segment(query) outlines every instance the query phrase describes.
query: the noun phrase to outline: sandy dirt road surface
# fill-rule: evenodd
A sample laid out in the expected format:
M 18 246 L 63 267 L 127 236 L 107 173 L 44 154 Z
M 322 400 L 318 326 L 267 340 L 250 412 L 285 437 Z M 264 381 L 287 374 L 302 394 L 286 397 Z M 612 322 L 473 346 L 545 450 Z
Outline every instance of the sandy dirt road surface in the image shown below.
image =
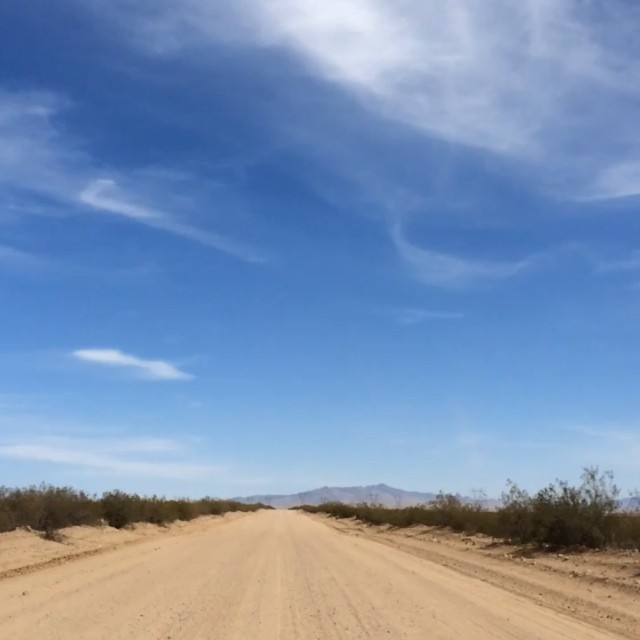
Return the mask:
M 106 552 L 0 580 L 0 637 L 10 639 L 66 640 L 70 639 L 209 640 L 384 638 L 429 639 L 536 639 L 599 640 L 626 637 L 551 609 L 522 594 L 514 594 L 482 580 L 364 537 L 346 535 L 322 521 L 298 512 L 263 511 L 228 520 L 210 520 L 182 535 L 153 538 Z

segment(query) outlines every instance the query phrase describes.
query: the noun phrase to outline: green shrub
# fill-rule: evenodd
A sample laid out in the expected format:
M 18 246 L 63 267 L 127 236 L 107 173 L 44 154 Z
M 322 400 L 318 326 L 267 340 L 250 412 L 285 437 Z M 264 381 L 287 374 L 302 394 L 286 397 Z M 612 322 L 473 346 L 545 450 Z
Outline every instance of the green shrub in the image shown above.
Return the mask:
M 554 548 L 561 547 L 582 546 L 590 548 L 601 548 L 615 543 L 616 529 L 620 527 L 621 519 L 615 516 L 618 504 L 619 490 L 615 484 L 611 473 L 599 474 L 597 467 L 584 469 L 579 487 L 572 487 L 567 482 L 559 481 L 544 488 L 531 497 L 512 483 L 509 484 L 509 491 L 503 495 L 503 506 L 501 513 L 505 536 L 521 543 L 534 542 Z
M 116 490 L 103 494 L 101 501 L 102 512 L 102 516 L 109 526 L 119 529 L 123 528 L 134 521 L 136 516 L 136 504 L 139 500 L 137 496 L 125 494 L 124 492 Z
M 137 522 L 145 522 L 161 525 L 178 520 L 190 520 L 203 515 L 221 515 L 230 511 L 254 511 L 265 508 L 271 508 L 261 504 L 247 504 L 226 500 L 219 500 L 207 497 L 199 500 L 181 499 L 168 499 L 156 496 L 144 497 L 117 490 L 104 493 L 100 499 L 67 487 L 58 487 L 43 485 L 12 489 L 0 486 L 0 532 L 26 526 L 43 532 L 48 539 L 56 539 L 58 530 L 64 527 L 76 525 L 93 525 L 104 520 L 111 526 L 119 529 Z
M 609 546 L 640 547 L 640 512 L 618 512 L 619 491 L 610 472 L 600 473 L 596 467 L 584 468 L 580 486 L 574 487 L 561 480 L 542 489 L 532 496 L 511 481 L 507 482 L 507 489 L 502 496 L 502 507 L 494 512 L 484 509 L 478 504 L 469 504 L 452 494 L 439 493 L 431 503 L 402 509 L 385 508 L 380 505 L 329 503 L 316 506 L 297 507 L 313 513 L 325 513 L 337 518 L 355 518 L 374 525 L 387 524 L 399 527 L 406 527 L 418 524 L 447 528 L 469 534 L 479 533 L 519 544 L 535 544 L 543 548 L 554 549 L 565 547 L 603 548 Z

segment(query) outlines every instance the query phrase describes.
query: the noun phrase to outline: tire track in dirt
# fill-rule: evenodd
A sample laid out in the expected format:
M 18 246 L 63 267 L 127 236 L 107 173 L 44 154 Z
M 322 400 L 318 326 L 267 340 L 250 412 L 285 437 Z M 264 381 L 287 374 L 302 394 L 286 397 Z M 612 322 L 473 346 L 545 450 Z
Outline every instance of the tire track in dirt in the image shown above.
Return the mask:
M 0 628 L 6 638 L 118 640 L 247 640 L 326 640 L 395 638 L 408 640 L 499 639 L 526 640 L 609 640 L 626 637 L 543 606 L 539 603 L 425 559 L 363 537 L 342 534 L 321 521 L 298 512 L 263 511 L 197 533 L 154 539 L 0 581 Z

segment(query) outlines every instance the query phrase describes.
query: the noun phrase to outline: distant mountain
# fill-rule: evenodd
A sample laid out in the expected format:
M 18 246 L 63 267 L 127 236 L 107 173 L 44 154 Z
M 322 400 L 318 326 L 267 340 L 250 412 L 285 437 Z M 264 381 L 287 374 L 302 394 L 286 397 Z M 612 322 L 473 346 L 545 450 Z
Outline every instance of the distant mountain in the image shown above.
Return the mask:
M 268 494 L 234 498 L 234 500 L 246 503 L 261 503 L 282 509 L 303 505 L 317 505 L 328 502 L 339 502 L 347 504 L 374 503 L 387 507 L 398 508 L 406 507 L 430 502 L 436 497 L 436 493 L 428 492 L 406 491 L 382 483 L 374 485 L 345 487 L 324 487 L 292 494 Z M 465 496 L 457 495 L 463 503 L 479 504 L 486 509 L 493 510 L 498 509 L 502 504 L 500 500 L 488 498 L 476 499 Z M 629 511 L 640 510 L 640 497 L 628 497 L 618 501 L 619 509 Z
M 247 503 L 262 503 L 278 508 L 288 508 L 305 504 L 312 505 L 317 505 L 327 502 L 340 502 L 348 504 L 355 504 L 364 502 L 380 504 L 387 507 L 405 507 L 428 502 L 434 499 L 436 494 L 428 492 L 407 491 L 389 486 L 385 484 L 345 487 L 323 487 L 298 493 L 285 495 L 256 495 L 234 499 Z

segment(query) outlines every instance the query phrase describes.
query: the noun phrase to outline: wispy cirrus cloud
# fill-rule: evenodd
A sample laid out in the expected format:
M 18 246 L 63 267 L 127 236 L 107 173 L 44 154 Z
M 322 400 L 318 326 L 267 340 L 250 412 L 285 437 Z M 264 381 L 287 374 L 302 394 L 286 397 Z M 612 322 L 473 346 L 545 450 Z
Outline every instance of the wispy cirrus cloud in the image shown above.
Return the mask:
M 125 26 L 137 45 L 156 55 L 201 55 L 206 42 L 251 48 L 284 49 L 314 77 L 358 99 L 364 110 L 432 137 L 519 160 L 536 168 L 535 182 L 545 181 L 567 195 L 582 197 L 614 198 L 640 194 L 640 150 L 636 138 L 640 100 L 640 45 L 633 35 L 640 25 L 640 7 L 623 0 L 611 0 L 606 7 L 578 0 L 413 0 L 391 3 L 380 0 L 329 0 L 320 3 L 309 0 L 253 0 L 232 6 L 204 0 L 169 0 L 137 3 L 134 12 L 129 2 L 110 3 L 94 0 L 93 4 Z M 553 179 L 560 170 L 561 180 Z
M 448 289 L 463 289 L 473 286 L 510 279 L 531 270 L 539 261 L 539 257 L 531 256 L 517 261 L 503 262 L 470 259 L 421 247 L 408 240 L 402 228 L 396 225 L 392 231 L 392 238 L 400 256 L 414 277 L 425 284 L 436 287 Z
M 566 245 L 564 253 L 569 256 L 573 256 L 580 259 L 589 266 L 593 273 L 602 276 L 621 274 L 636 275 L 640 272 L 640 249 L 630 250 L 626 249 L 613 252 L 612 247 L 604 248 L 595 247 L 592 243 L 571 243 Z
M 267 260 L 266 255 L 248 247 L 232 241 L 224 236 L 203 230 L 180 222 L 161 210 L 133 202 L 130 196 L 121 189 L 114 179 L 98 179 L 93 181 L 82 190 L 78 196 L 80 201 L 98 210 L 126 217 L 151 227 L 163 230 L 213 248 L 246 261 L 259 263 Z
M 595 262 L 595 269 L 597 273 L 605 274 L 623 272 L 640 272 L 640 250 L 636 250 L 623 257 L 604 259 L 600 259 Z
M 562 199 L 589 201 L 640 196 L 640 146 L 635 135 L 640 122 L 640 43 L 632 36 L 640 27 L 640 8 L 623 0 L 612 0 L 606 7 L 578 0 L 406 0 L 394 3 L 377 0 L 313 2 L 309 0 L 249 0 L 240 4 L 217 3 L 206 0 L 145 0 L 136 4 L 95 0 L 90 5 L 123 27 L 136 47 L 152 56 L 180 56 L 204 63 L 215 47 L 271 51 L 304 71 L 304 78 L 314 83 L 314 95 L 340 94 L 345 100 L 340 109 L 325 109 L 319 118 L 312 108 L 287 112 L 287 97 L 273 127 L 282 136 L 290 135 L 297 150 L 312 163 L 321 155 L 325 165 L 316 181 L 333 202 L 350 190 L 379 210 L 400 259 L 420 281 L 431 287 L 462 289 L 513 278 L 528 272 L 540 261 L 533 255 L 510 261 L 477 259 L 464 253 L 455 256 L 434 246 L 420 247 L 395 231 L 400 216 L 411 213 L 415 225 L 443 209 L 429 199 L 460 200 L 461 192 L 431 189 L 447 159 L 433 158 L 411 171 L 404 170 L 415 155 L 387 149 L 390 131 L 402 132 L 427 147 L 437 140 L 469 158 L 486 157 L 508 175 L 519 174 L 532 190 Z M 352 147 L 363 145 L 344 123 L 345 104 L 354 121 L 371 123 L 366 136 L 380 141 L 381 151 L 359 163 Z M 400 159 L 399 177 L 411 173 L 405 184 L 394 178 L 384 157 L 395 153 Z M 475 226 L 483 215 L 472 206 Z M 281 92 L 288 95 L 290 81 Z
M 0 442 L 0 458 L 52 464 L 86 470 L 96 473 L 128 477 L 160 479 L 164 478 L 182 481 L 219 478 L 225 475 L 229 469 L 224 465 L 206 464 L 193 459 L 192 453 L 184 442 L 167 439 L 131 437 L 109 438 L 32 437 L 19 440 L 6 440 Z
M 87 478 L 93 478 L 93 488 L 100 490 L 109 490 L 119 486 L 131 490 L 170 495 L 183 494 L 185 487 L 188 494 L 199 496 L 224 489 L 228 495 L 237 495 L 241 487 L 266 484 L 269 479 L 238 468 L 218 446 L 210 447 L 209 441 L 198 436 L 183 423 L 177 428 L 167 424 L 164 433 L 155 424 L 155 435 L 140 432 L 140 425 L 129 427 L 120 420 L 115 425 L 104 422 L 98 413 L 88 418 L 59 417 L 56 413 L 57 393 L 49 397 L 28 395 L 0 397 L 0 463 L 5 468 L 23 468 L 27 479 L 37 474 L 61 485 L 69 482 L 70 473 L 80 477 L 86 487 Z M 38 409 L 34 414 L 34 402 Z
M 174 192 L 185 188 L 184 180 L 173 179 L 171 172 L 163 171 L 155 180 L 154 172 L 143 169 L 124 172 L 114 169 L 105 171 L 97 160 L 90 155 L 83 144 L 61 125 L 60 118 L 72 108 L 71 102 L 58 94 L 47 92 L 0 90 L 0 138 L 4 142 L 0 155 L 0 199 L 9 203 L 9 210 L 21 214 L 30 213 L 55 212 L 59 215 L 69 215 L 69 209 L 77 214 L 88 209 L 120 216 L 141 224 L 186 238 L 248 262 L 264 262 L 268 259 L 264 253 L 220 234 L 193 226 L 184 220 L 187 213 L 166 211 L 167 203 L 189 209 L 195 206 L 176 197 Z M 193 187 L 187 179 L 186 188 Z
M 0 244 L 0 270 L 38 280 L 65 277 L 71 277 L 75 279 L 97 281 L 129 283 L 142 282 L 157 274 L 158 270 L 153 264 L 143 264 L 136 266 L 115 268 L 109 264 L 102 267 L 84 264 L 74 264 L 60 258 L 41 255 L 11 246 Z
M 73 351 L 72 356 L 78 360 L 99 365 L 127 370 L 142 378 L 150 380 L 159 380 L 172 381 L 193 379 L 192 375 L 181 370 L 169 362 L 158 360 L 143 359 L 116 349 L 97 349 L 82 349 Z
M 613 165 L 606 168 L 601 171 L 592 187 L 586 191 L 583 197 L 584 200 L 596 200 L 616 198 L 624 198 L 636 196 L 640 193 L 640 158 L 636 161 L 628 162 L 624 161 Z
M 4 267 L 9 269 L 32 274 L 39 274 L 50 270 L 54 266 L 50 261 L 41 257 L 14 247 L 0 244 L 0 267 Z
M 419 308 L 402 308 L 398 309 L 394 309 L 391 314 L 395 321 L 403 325 L 411 325 L 420 324 L 432 320 L 460 320 L 464 318 L 465 314 L 461 312 L 441 311 Z

